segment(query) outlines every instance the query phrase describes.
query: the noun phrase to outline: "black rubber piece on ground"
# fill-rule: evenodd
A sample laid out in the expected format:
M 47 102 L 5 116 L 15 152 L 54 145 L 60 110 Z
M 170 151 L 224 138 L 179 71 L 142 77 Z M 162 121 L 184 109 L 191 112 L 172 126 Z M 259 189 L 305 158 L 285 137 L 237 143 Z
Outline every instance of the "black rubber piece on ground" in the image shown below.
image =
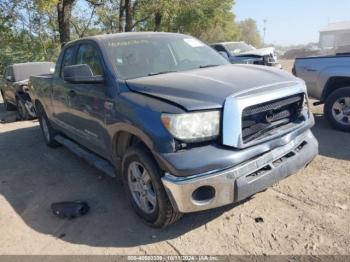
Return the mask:
M 51 208 L 54 214 L 59 217 L 65 219 L 71 219 L 84 215 L 88 212 L 90 208 L 87 202 L 83 201 L 73 201 L 71 202 L 59 202 L 51 204 Z
M 264 221 L 262 217 L 256 217 L 255 220 L 256 223 L 263 223 Z

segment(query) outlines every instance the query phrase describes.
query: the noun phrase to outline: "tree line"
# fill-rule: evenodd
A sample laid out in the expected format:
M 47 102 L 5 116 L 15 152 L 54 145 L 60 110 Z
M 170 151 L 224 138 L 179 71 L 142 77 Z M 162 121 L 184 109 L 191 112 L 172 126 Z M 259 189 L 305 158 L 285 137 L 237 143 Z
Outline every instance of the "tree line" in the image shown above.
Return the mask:
M 198 38 L 207 43 L 214 42 L 244 40 L 250 44 L 258 46 L 262 44 L 255 20 L 250 19 L 237 23 L 233 12 L 234 0 L 111 0 L 0 0 L 0 73 L 7 64 L 18 62 L 39 61 L 54 61 L 59 53 L 61 46 L 70 41 L 81 37 L 100 34 L 136 31 L 160 31 L 184 33 Z

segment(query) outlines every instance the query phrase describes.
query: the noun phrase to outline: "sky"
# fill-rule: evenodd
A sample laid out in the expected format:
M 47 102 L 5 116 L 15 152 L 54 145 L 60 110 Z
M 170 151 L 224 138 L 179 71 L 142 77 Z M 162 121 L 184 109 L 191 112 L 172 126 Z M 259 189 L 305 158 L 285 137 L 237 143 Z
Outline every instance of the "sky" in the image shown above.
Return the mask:
M 248 18 L 252 18 L 257 21 L 259 31 L 263 36 L 264 19 L 266 19 L 266 30 L 265 43 L 269 43 L 286 46 L 290 45 L 305 44 L 312 42 L 318 42 L 319 34 L 320 29 L 331 22 L 350 21 L 350 0 L 235 0 L 233 11 L 236 16 L 236 22 Z

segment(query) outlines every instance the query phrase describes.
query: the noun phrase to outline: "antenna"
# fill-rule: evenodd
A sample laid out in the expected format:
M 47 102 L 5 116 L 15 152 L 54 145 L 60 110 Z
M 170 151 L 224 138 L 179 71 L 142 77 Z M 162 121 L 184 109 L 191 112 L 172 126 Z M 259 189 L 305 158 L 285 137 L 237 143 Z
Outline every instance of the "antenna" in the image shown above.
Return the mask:
M 265 44 L 266 30 L 267 30 L 266 27 L 267 19 L 264 19 L 263 22 L 264 22 L 263 33 L 264 31 L 263 36 L 263 43 Z

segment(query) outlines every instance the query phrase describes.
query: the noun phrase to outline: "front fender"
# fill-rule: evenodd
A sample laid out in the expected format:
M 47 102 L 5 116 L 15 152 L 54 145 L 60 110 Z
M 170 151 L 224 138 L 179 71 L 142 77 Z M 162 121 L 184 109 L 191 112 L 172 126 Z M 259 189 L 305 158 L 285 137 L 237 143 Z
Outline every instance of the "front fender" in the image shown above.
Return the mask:
M 160 153 L 167 153 L 174 152 L 175 148 L 175 142 L 173 138 L 163 125 L 161 121 L 161 113 L 178 113 L 183 112 L 183 110 L 164 101 L 131 91 L 119 94 L 115 99 L 113 103 L 113 110 L 106 116 L 106 124 L 108 135 L 110 155 L 113 160 L 116 144 L 116 138 L 120 132 L 125 132 L 137 137 L 139 139 L 156 155 Z

